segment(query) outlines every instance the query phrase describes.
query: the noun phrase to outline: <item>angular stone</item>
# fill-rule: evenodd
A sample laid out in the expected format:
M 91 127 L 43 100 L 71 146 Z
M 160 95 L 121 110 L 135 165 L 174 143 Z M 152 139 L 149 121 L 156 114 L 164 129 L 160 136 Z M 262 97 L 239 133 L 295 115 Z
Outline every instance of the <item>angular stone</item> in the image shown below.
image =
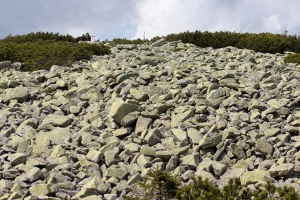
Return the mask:
M 273 146 L 266 141 L 266 139 L 262 138 L 261 138 L 257 140 L 256 145 L 256 149 L 260 152 L 265 153 L 271 155 L 272 155 L 273 151 Z
M 183 144 L 187 145 L 189 141 L 188 140 L 187 133 L 184 131 L 180 129 L 171 129 L 172 132 L 179 141 Z
M 162 137 L 161 132 L 157 129 L 153 129 L 149 130 L 147 134 L 144 139 L 144 140 L 147 144 L 151 146 L 156 144 L 160 142 L 161 140 L 160 138 Z
M 124 126 L 122 127 L 128 126 L 134 124 L 137 120 L 139 116 L 139 112 L 132 112 L 128 114 L 121 120 L 121 126 Z
M 283 164 L 275 165 L 277 164 L 272 165 L 272 166 L 268 171 L 272 177 L 285 176 L 291 175 L 293 171 L 295 165 L 292 163 L 281 163 Z
M 151 166 L 150 159 L 150 158 L 145 156 L 142 154 L 140 155 L 139 155 L 137 159 L 137 163 L 140 167 L 144 167 L 146 168 Z
M 125 145 L 125 149 L 126 149 L 133 153 L 134 152 L 138 152 L 140 148 L 141 148 L 141 152 L 143 147 L 144 146 L 140 147 L 140 145 L 136 143 L 130 143 Z
M 70 106 L 70 113 L 75 114 L 79 114 L 82 110 L 83 109 L 82 106 Z
M 181 158 L 181 164 L 183 165 L 185 165 L 189 166 L 190 169 L 196 169 L 196 168 L 198 165 L 200 161 L 200 158 L 199 153 L 192 153 L 194 154 L 187 155 Z
M 206 136 L 205 134 L 201 140 L 200 139 L 199 146 L 201 148 L 206 148 L 213 147 L 217 146 L 221 141 L 222 143 L 222 137 L 224 137 L 220 134 L 210 135 L 211 134 L 206 134 Z
M 275 160 L 265 160 L 261 162 L 260 162 L 258 166 L 258 169 L 266 169 L 266 170 L 270 169 L 271 166 L 275 164 Z
M 215 161 L 212 161 L 212 169 L 214 173 L 216 176 L 220 176 L 226 171 L 227 167 L 226 165 Z
M 113 148 L 108 150 L 104 152 L 104 159 L 107 166 L 111 166 L 113 164 L 118 163 L 116 162 L 120 161 L 119 155 L 120 151 L 120 148 L 119 147 L 115 147 Z
M 201 133 L 196 129 L 195 128 L 192 128 L 188 129 L 188 133 L 187 131 L 188 136 L 193 144 L 199 144 L 199 142 L 203 137 Z
M 80 199 L 83 200 L 103 200 L 103 198 L 99 195 L 92 195 L 88 196 Z M 103 195 L 105 196 L 105 197 L 107 200 L 111 200 L 108 198 L 106 198 L 107 196 L 104 195 L 106 195 L 108 194 Z M 115 195 L 117 194 L 113 194 L 111 195 Z
M 219 181 L 218 182 L 222 185 L 224 186 L 227 185 L 229 180 L 235 178 L 240 178 L 246 171 L 247 170 L 243 168 L 239 168 L 229 167 L 225 173 L 221 176 L 220 177 Z
M 53 151 L 50 156 L 50 157 L 55 158 L 57 158 L 64 155 L 65 153 L 65 149 L 60 145 L 58 145 L 54 147 Z
M 84 101 L 88 101 L 91 104 L 97 101 L 98 101 L 103 98 L 101 94 L 98 90 L 94 85 L 86 84 L 84 85 L 80 85 L 76 92 L 76 93 L 80 99 Z
M 101 177 L 101 173 L 99 167 L 99 165 L 97 163 L 91 162 L 85 159 L 80 159 L 79 162 L 80 165 L 82 170 L 87 176 L 92 176 L 90 177 L 96 176 Z
M 36 181 L 38 179 L 42 176 L 42 172 L 39 168 L 35 167 L 33 168 L 24 175 L 28 178 L 28 180 L 31 182 Z
M 244 159 L 240 159 L 242 160 L 238 160 L 232 167 L 237 168 L 249 169 L 250 166 L 249 165 Z
M 197 176 L 195 177 L 201 176 L 201 177 L 203 180 L 208 179 L 209 182 L 213 183 L 213 184 L 217 182 L 217 180 L 210 172 L 197 170 L 194 175 Z
M 267 129 L 264 133 L 266 138 L 272 137 L 275 136 L 281 132 L 281 129 L 277 128 L 269 128 L 271 129 Z
M 183 122 L 191 117 L 193 117 L 195 114 L 194 110 L 189 110 L 182 113 L 178 114 L 172 114 L 171 119 L 171 127 L 173 128 L 177 127 Z
M 147 145 L 143 145 L 142 147 L 141 145 L 140 153 L 146 156 L 155 157 L 156 155 L 156 150 L 153 148 Z
M 112 118 L 119 124 L 121 124 L 121 122 L 125 116 L 132 112 L 138 111 L 141 110 L 141 107 L 138 105 L 124 102 L 122 99 L 117 99 L 112 105 L 109 113 Z
M 166 166 L 166 170 L 170 170 L 168 171 L 175 169 L 177 166 L 177 164 L 179 160 L 180 159 L 176 156 L 172 156 L 169 160 Z
M 40 196 L 49 196 L 55 194 L 58 190 L 57 186 L 53 184 L 39 184 L 37 185 L 31 186 L 29 190 L 31 195 Z
M 8 160 L 10 161 L 12 165 L 18 165 L 22 163 L 25 163 L 27 159 L 28 155 L 24 153 L 16 153 L 12 154 L 8 156 Z
M 101 195 L 105 194 L 108 190 L 109 189 L 109 185 L 103 180 L 96 176 L 86 183 L 78 193 L 71 198 L 74 199 L 75 199 L 87 197 L 93 195 Z
M 0 191 L 4 191 L 3 190 L 12 188 L 12 182 L 8 180 L 3 179 L 1 180 L 0 181 Z
M 173 153 L 169 151 L 156 151 L 156 157 L 160 158 L 165 161 L 168 161 L 173 155 Z
M 146 118 L 142 116 L 139 116 L 137 120 L 135 131 L 138 134 L 142 133 L 145 130 L 147 130 L 152 121 L 152 119 L 150 118 Z
M 54 126 L 65 127 L 69 126 L 71 122 L 69 118 L 67 116 L 59 115 L 49 115 L 43 120 L 42 124 L 52 124 Z
M 72 135 L 72 134 L 68 128 L 62 128 L 58 127 L 49 132 L 45 132 L 41 131 L 36 135 L 36 140 L 37 144 L 45 145 L 47 146 L 51 144 L 63 144 L 66 137 L 68 137 Z
M 125 178 L 128 174 L 128 171 L 127 173 L 126 169 L 113 166 L 112 166 L 108 168 L 106 172 L 105 176 L 109 178 L 111 177 L 115 177 L 121 180 Z
M 95 150 L 89 150 L 88 154 L 86 156 L 87 159 L 93 162 L 98 163 L 102 158 L 103 160 L 104 154 L 102 152 Z
M 255 169 L 257 170 L 245 172 L 240 178 L 242 185 L 245 185 L 254 184 L 261 181 L 266 181 L 271 179 L 270 174 L 269 172 L 262 170 L 261 170 Z
M 133 98 L 139 101 L 145 101 L 148 97 L 148 95 L 142 91 L 135 88 L 131 88 L 130 90 L 130 94 L 134 97 Z
M 127 183 L 129 184 L 127 185 L 133 185 L 131 184 L 137 183 L 137 182 L 142 180 L 142 178 L 140 174 L 136 174 L 134 175 L 129 179 Z
M 130 135 L 130 134 L 132 130 L 131 128 L 122 128 L 118 129 L 112 132 L 114 135 L 115 136 L 117 137 L 121 137 L 125 136 Z
M 230 143 L 230 148 L 233 154 L 239 159 L 246 159 L 247 156 L 246 155 L 242 148 L 238 146 L 234 143 L 232 143 L 231 145 Z
M 179 156 L 183 154 L 185 154 L 189 151 L 190 147 L 190 145 L 182 147 L 176 147 L 171 149 L 171 151 L 174 155 Z
M 286 105 L 287 105 L 290 100 L 291 99 L 281 98 L 280 100 L 272 99 L 267 102 L 267 104 L 276 109 L 279 109 Z
M 19 86 L 17 87 L 12 89 L 10 88 L 5 90 L 4 95 L 4 99 L 7 100 L 16 100 L 21 103 L 26 102 L 28 98 L 28 94 L 29 90 L 27 87 Z

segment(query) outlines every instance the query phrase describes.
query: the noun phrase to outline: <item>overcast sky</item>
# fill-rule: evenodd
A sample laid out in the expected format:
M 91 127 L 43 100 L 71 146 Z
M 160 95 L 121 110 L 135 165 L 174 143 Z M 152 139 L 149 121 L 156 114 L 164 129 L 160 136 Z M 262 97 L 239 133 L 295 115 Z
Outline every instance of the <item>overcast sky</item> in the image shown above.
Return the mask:
M 289 34 L 296 35 L 300 35 L 300 0 L 84 0 L 25 0 L 0 0 L 0 39 L 9 35 L 24 34 L 41 31 L 72 35 L 76 37 L 88 32 L 90 34 L 101 40 L 117 38 L 125 38 L 130 39 L 143 38 L 144 31 L 146 38 L 149 38 L 187 31 L 229 31 L 258 33 L 262 32 L 281 33 L 287 30 Z

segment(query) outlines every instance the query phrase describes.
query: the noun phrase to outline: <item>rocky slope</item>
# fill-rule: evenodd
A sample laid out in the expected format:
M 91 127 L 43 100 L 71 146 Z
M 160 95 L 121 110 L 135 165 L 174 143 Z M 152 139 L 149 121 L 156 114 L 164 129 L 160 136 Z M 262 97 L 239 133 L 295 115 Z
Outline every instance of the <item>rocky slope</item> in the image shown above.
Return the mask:
M 221 186 L 231 177 L 240 177 L 242 183 L 251 188 L 258 187 L 265 181 L 269 179 L 278 184 L 292 184 L 299 187 L 300 157 L 300 112 L 298 107 L 300 99 L 300 67 L 295 64 L 284 64 L 284 54 L 268 54 L 256 53 L 250 50 L 231 47 L 219 49 L 202 48 L 179 42 L 167 42 L 162 40 L 149 45 L 117 45 L 111 47 L 112 55 L 94 56 L 92 60 L 74 63 L 73 67 L 53 66 L 50 71 L 20 72 L 13 68 L 7 69 L 8 62 L 3 63 L 0 75 L 0 199 L 62 199 L 66 197 L 74 199 L 104 199 L 111 200 L 120 199 L 152 168 L 171 171 L 173 175 L 180 177 L 183 183 L 188 182 L 191 176 L 200 175 Z

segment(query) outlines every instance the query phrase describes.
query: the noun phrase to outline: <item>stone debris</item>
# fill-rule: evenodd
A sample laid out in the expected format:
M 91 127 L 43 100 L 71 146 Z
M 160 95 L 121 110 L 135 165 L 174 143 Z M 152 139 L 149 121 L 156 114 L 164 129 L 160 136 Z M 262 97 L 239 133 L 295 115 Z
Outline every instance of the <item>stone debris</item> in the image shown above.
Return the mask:
M 121 200 L 139 180 L 146 176 L 150 169 L 170 170 L 173 175 L 181 179 L 183 184 L 188 182 L 192 176 L 201 176 L 223 187 L 230 178 L 239 177 L 243 185 L 253 188 L 268 180 L 295 185 L 299 184 L 300 162 L 300 132 L 299 87 L 300 67 L 296 64 L 284 64 L 285 54 L 270 54 L 232 47 L 217 49 L 198 47 L 178 41 L 168 42 L 163 39 L 152 44 L 134 45 L 111 45 L 111 55 L 94 56 L 89 60 L 75 62 L 72 67 L 68 67 L 53 65 L 50 71 L 21 72 L 10 66 L 11 62 L 0 62 L 0 199 L 96 199 Z

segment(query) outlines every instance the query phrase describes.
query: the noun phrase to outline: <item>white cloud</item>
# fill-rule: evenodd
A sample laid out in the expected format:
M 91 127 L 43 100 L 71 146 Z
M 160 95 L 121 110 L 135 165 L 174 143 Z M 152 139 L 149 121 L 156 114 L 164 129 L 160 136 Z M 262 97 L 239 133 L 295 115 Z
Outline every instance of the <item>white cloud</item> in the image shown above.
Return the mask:
M 272 16 L 268 16 L 264 21 L 264 25 L 266 28 L 267 29 L 271 31 L 269 32 L 277 32 L 282 30 L 280 23 L 281 25 L 281 23 L 277 15 L 270 15 Z
M 84 1 L 78 0 L 67 1 L 53 0 L 49 1 L 33 0 L 18 0 L 4 1 L 0 1 L 0 7 L 3 8 L 0 13 L 0 24 L 0 39 L 10 34 L 25 34 L 39 31 L 58 32 L 61 34 L 70 34 L 74 36 L 79 36 L 88 32 L 101 40 L 117 38 L 143 38 L 144 30 L 147 38 L 188 31 L 228 31 L 257 33 L 264 32 L 281 33 L 285 30 L 289 30 L 289 34 L 300 34 L 300 15 L 298 10 L 300 6 L 299 0 L 217 0 L 112 0 L 108 1 L 102 0 L 88 0 Z
M 159 36 L 187 31 L 187 30 L 192 31 L 198 30 L 203 31 L 227 31 L 246 32 L 257 33 L 264 32 L 281 33 L 285 30 L 289 30 L 289 33 L 295 34 L 300 32 L 300 16 L 298 9 L 300 6 L 300 1 L 296 0 L 283 1 L 277 0 L 251 0 L 226 0 L 189 0 L 185 1 L 179 0 L 146 0 L 140 1 L 137 4 L 140 21 L 137 22 L 137 28 L 136 33 L 133 38 L 142 38 L 144 31 L 146 32 L 146 37 L 151 38 L 155 36 Z

